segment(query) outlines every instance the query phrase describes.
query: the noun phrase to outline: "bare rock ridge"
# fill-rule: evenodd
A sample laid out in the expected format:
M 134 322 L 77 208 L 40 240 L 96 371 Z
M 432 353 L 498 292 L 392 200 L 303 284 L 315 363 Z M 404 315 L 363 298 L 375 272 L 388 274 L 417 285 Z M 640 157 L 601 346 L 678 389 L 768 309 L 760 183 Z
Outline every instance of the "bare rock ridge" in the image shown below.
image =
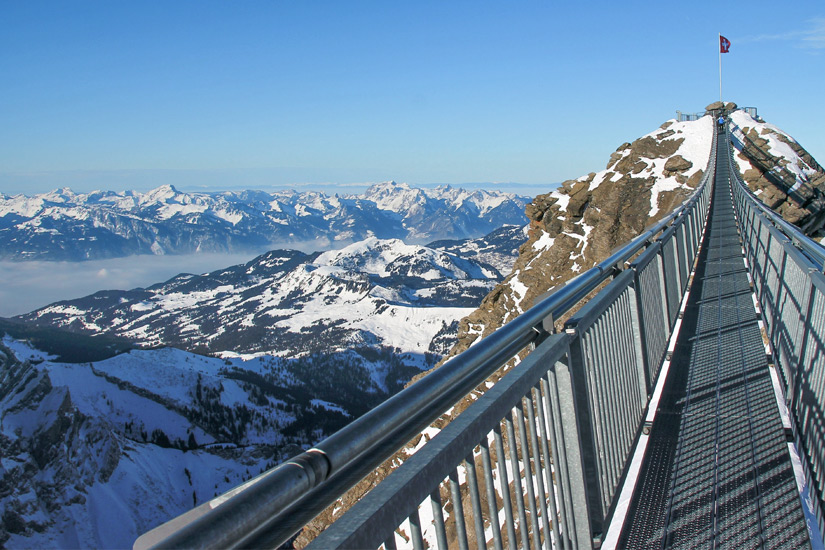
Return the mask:
M 736 157 L 744 179 L 751 190 L 770 208 L 781 214 L 785 220 L 798 226 L 813 238 L 822 239 L 825 220 L 825 201 L 822 191 L 825 187 L 825 169 L 795 140 L 774 126 L 740 112 L 735 112 L 731 115 L 733 144 L 737 151 Z
M 536 298 L 600 262 L 614 249 L 630 240 L 685 200 L 700 181 L 709 158 L 712 135 L 710 116 L 697 121 L 689 122 L 668 121 L 657 130 L 630 143 L 623 143 L 610 157 L 605 170 L 564 182 L 558 190 L 537 197 L 525 208 L 529 221 L 528 241 L 522 245 L 513 272 L 485 298 L 478 309 L 460 322 L 458 343 L 450 355 L 461 352 L 480 336 L 485 336 L 532 305 Z

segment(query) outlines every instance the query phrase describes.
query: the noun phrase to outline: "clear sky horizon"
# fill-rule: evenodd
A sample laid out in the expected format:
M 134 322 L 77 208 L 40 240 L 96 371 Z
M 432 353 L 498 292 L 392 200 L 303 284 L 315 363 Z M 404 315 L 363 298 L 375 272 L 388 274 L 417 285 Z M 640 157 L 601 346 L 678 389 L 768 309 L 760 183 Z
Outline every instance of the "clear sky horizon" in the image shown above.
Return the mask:
M 678 111 L 697 112 L 719 97 L 718 32 L 731 39 L 731 51 L 723 56 L 723 99 L 758 108 L 761 116 L 794 136 L 820 163 L 825 163 L 825 4 L 821 2 L 695 2 L 683 8 L 660 2 L 343 2 L 83 1 L 0 1 L 0 194 L 35 194 L 67 185 L 76 191 L 146 189 L 169 183 L 185 189 L 351 186 L 389 180 L 416 184 L 490 182 L 489 189 L 515 182 L 538 189 L 603 168 L 615 148 L 655 129 Z

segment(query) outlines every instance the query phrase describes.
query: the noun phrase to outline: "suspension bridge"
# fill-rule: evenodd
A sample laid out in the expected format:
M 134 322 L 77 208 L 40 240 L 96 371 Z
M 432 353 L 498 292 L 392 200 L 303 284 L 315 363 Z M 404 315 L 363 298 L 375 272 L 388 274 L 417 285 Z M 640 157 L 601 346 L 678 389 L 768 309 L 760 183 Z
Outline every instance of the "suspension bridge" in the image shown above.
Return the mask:
M 309 548 L 539 548 L 823 548 L 825 474 L 825 250 L 760 203 L 745 187 L 733 156 L 734 130 L 729 121 L 716 127 L 708 168 L 694 194 L 679 208 L 598 265 L 555 290 L 517 318 L 312 449 L 138 538 L 134 548 L 276 548 L 288 542 L 314 518 L 517 355 L 521 358 L 503 377 L 311 542 Z

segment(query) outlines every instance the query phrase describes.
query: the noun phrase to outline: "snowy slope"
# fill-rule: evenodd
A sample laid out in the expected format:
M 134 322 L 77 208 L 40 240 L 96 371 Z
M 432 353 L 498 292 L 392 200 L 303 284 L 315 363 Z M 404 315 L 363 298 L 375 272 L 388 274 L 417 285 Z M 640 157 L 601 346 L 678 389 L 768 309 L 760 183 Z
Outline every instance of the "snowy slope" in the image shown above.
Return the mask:
M 284 409 L 286 404 L 237 379 L 226 378 L 227 362 L 170 350 L 134 352 L 99 362 L 75 364 L 28 361 L 43 355 L 6 336 L 0 345 L 0 481 L 0 545 L 9 548 L 130 547 L 136 536 L 255 474 L 282 458 L 292 445 L 307 445 L 306 437 L 284 435 L 297 417 Z M 258 359 L 249 365 L 237 360 L 231 366 L 263 373 L 270 368 Z
M 746 135 L 752 131 L 767 142 L 765 149 L 767 153 L 778 159 L 783 169 L 789 171 L 794 177 L 796 186 L 805 183 L 809 183 L 821 173 L 822 169 L 810 156 L 803 158 L 805 154 L 796 140 L 776 126 L 754 118 L 745 111 L 736 111 L 731 114 L 731 132 L 736 139 L 733 144 L 739 145 Z M 753 162 L 743 155 L 734 155 L 742 173 L 754 168 Z
M 432 364 L 443 350 L 439 342 L 447 334 L 454 334 L 456 321 L 471 309 L 503 275 L 496 268 L 476 259 L 480 249 L 512 259 L 524 234 L 511 230 L 490 243 L 482 239 L 466 242 L 451 253 L 443 248 L 457 244 L 442 242 L 441 248 L 405 244 L 399 240 L 366 239 L 343 248 L 319 254 L 306 254 L 295 251 L 272 251 L 248 263 L 199 276 L 183 275 L 146 289 L 101 292 L 83 299 L 57 303 L 19 318 L 29 322 L 90 333 L 105 333 L 120 336 L 147 346 L 169 345 L 185 349 L 227 354 L 269 354 L 285 357 L 298 357 L 318 353 L 337 352 L 358 347 L 391 349 L 402 355 L 406 364 L 419 369 Z

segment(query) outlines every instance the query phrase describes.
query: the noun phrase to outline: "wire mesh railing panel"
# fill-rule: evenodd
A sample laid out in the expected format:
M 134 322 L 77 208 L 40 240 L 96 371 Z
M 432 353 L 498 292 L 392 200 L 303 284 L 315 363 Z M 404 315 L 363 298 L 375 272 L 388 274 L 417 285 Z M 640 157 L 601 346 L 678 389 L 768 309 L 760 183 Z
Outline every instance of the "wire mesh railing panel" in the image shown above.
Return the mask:
M 810 273 L 813 290 L 805 322 L 800 368 L 796 374 L 796 380 L 792 410 L 796 423 L 802 452 L 808 462 L 808 474 L 819 504 L 818 516 L 821 531 L 823 527 L 823 519 L 825 487 L 825 277 L 820 273 Z
M 783 243 L 787 241 L 771 232 L 766 252 L 763 277 L 763 284 L 761 290 L 761 295 L 758 295 L 763 314 L 763 321 L 769 334 L 773 333 L 773 325 L 776 314 L 777 300 L 781 284 L 782 272 Z
M 638 302 L 637 306 L 640 316 L 640 333 L 642 340 L 647 378 L 647 392 L 651 392 L 665 356 L 670 329 L 667 320 L 667 302 L 663 274 L 663 266 L 661 254 L 661 243 L 656 243 L 629 266 L 636 273 L 634 285 Z
M 775 359 L 783 376 L 787 398 L 792 399 L 796 381 L 796 373 L 800 366 L 800 355 L 802 348 L 811 288 L 810 272 L 815 269 L 814 265 L 789 243 L 785 243 L 782 273 L 777 300 L 776 315 L 771 324 L 772 328 L 769 338 L 776 355 Z
M 678 315 L 682 293 L 679 277 L 678 263 L 676 249 L 676 242 L 671 233 L 666 232 L 663 238 L 662 250 L 661 251 L 663 266 L 663 272 L 667 303 L 668 324 L 672 327 L 676 321 Z
M 586 407 L 579 407 L 582 424 L 589 424 L 583 432 L 584 446 L 591 446 L 595 459 L 588 474 L 598 479 L 598 508 L 591 519 L 606 518 L 608 514 L 639 430 L 647 399 L 647 387 L 641 346 L 636 296 L 633 286 L 634 273 L 628 269 L 620 275 L 566 323 L 565 329 L 577 336 L 571 345 L 571 357 L 577 390 L 586 392 Z
M 812 491 L 811 507 L 816 516 L 820 533 L 825 533 L 825 428 L 825 278 L 822 273 L 824 251 L 820 247 L 758 203 L 740 180 L 734 188 L 739 226 L 755 293 L 762 310 L 762 319 L 773 356 L 781 374 L 785 400 L 789 404 L 797 445 L 800 451 L 807 482 Z
M 686 290 L 689 280 L 689 275 L 693 257 L 688 257 L 688 248 L 686 234 L 686 226 L 683 218 L 682 223 L 674 224 L 676 229 L 675 235 L 678 261 L 679 265 L 679 275 L 681 284 L 680 289 L 680 294 Z

